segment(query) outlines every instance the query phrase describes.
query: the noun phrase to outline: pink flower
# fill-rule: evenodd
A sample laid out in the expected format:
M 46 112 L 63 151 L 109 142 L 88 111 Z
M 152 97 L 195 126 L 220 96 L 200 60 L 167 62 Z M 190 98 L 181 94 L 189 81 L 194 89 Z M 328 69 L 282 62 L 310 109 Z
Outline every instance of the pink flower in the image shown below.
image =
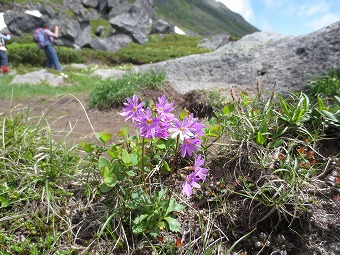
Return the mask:
M 198 122 L 198 118 L 194 118 L 192 112 L 188 117 L 189 120 L 191 124 L 189 127 L 190 131 L 196 135 L 203 136 L 205 135 L 203 130 L 205 127 L 202 123 Z
M 201 180 L 200 179 L 196 177 L 195 171 L 184 178 L 185 179 L 184 183 L 182 187 L 182 193 L 188 197 L 190 197 L 192 194 L 192 187 L 198 188 L 202 188 L 201 187 L 197 182 Z
M 173 102 L 169 103 L 168 104 L 165 96 L 164 94 L 163 96 L 158 98 L 158 103 L 154 106 L 156 107 L 156 111 L 161 117 L 163 119 L 170 121 L 174 118 L 174 114 L 171 113 L 173 110 L 174 109 L 173 104 L 174 104 Z
M 136 120 L 139 123 L 135 124 L 139 127 L 140 127 L 140 136 L 144 138 L 151 138 L 155 137 L 157 133 L 159 133 L 160 126 L 158 125 L 159 123 L 159 119 L 158 117 L 154 117 L 153 118 L 151 109 L 149 108 L 150 107 L 146 108 L 145 112 L 141 111 L 140 113 L 140 117 L 137 117 Z
M 169 132 L 172 133 L 171 137 L 174 138 L 178 136 L 179 135 L 180 140 L 184 141 L 184 138 L 189 138 L 193 136 L 194 135 L 189 129 L 192 123 L 190 122 L 188 122 L 188 118 L 186 116 L 182 122 L 176 118 L 174 118 L 174 122 L 173 122 L 170 124 L 174 127 L 170 128 L 169 127 Z
M 127 103 L 123 103 L 126 107 L 122 109 L 123 111 L 124 112 L 120 113 L 122 116 L 126 116 L 128 117 L 124 120 L 126 121 L 131 118 L 133 120 L 139 116 L 139 113 L 143 111 L 144 102 L 138 104 L 138 100 L 139 100 L 137 96 L 133 95 L 132 99 L 128 98 L 127 99 Z
M 181 150 L 181 154 L 183 158 L 187 155 L 186 154 L 187 152 L 189 156 L 192 156 L 192 152 L 196 152 L 197 151 L 201 144 L 201 140 L 197 137 L 192 139 L 188 138 L 184 138 L 183 145 L 182 143 Z
M 205 181 L 207 175 L 208 169 L 200 167 L 204 164 L 204 160 L 202 159 L 200 154 L 199 153 L 196 157 L 194 165 L 192 168 L 196 174 L 196 177 L 200 178 L 203 181 Z
M 194 166 L 191 166 L 184 168 L 188 170 L 193 170 L 193 172 L 183 178 L 185 179 L 184 183 L 182 187 L 182 192 L 183 194 L 188 196 L 189 198 L 192 194 L 192 187 L 198 188 L 202 187 L 198 184 L 198 182 L 203 181 L 205 181 L 208 171 L 208 169 L 200 167 L 204 164 L 204 159 L 201 159 L 201 155 L 197 155 L 195 161 Z

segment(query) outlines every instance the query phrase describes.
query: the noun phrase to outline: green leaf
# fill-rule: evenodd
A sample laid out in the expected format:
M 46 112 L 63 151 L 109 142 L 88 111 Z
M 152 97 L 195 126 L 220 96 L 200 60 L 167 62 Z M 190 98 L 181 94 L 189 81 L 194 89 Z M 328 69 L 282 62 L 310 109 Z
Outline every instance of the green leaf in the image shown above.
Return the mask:
M 122 155 L 122 160 L 125 164 L 129 164 L 131 161 L 130 162 L 130 157 L 128 151 L 125 149 L 123 149 L 122 153 L 121 157 Z
M 156 146 L 158 149 L 162 149 L 160 150 L 166 149 L 166 144 L 162 141 L 164 140 L 159 140 L 156 142 Z
M 117 177 L 112 171 L 112 170 L 106 167 L 104 167 L 103 170 L 103 177 L 104 183 L 110 187 L 114 187 L 117 183 Z
M 227 104 L 222 110 L 222 112 L 226 115 L 227 115 L 233 112 L 235 108 L 235 105 L 231 103 Z
M 125 126 L 126 127 L 122 127 L 118 133 L 119 138 L 120 137 L 124 137 L 128 136 L 130 129 L 129 131 L 129 127 Z
M 138 165 L 138 155 L 136 154 L 129 154 L 130 160 L 130 165 L 134 166 Z
M 176 219 L 171 216 L 168 216 L 163 219 L 166 220 L 169 226 L 169 230 L 175 232 L 179 232 L 181 230 L 181 226 L 179 222 L 176 220 L 178 219 Z
M 324 115 L 326 117 L 330 120 L 335 122 L 339 122 L 338 121 L 334 115 L 333 113 L 332 115 L 332 113 L 325 110 L 322 110 L 322 112 Z
M 169 165 L 165 160 L 163 163 L 162 171 L 163 170 L 164 170 L 168 172 L 172 171 L 171 170 L 170 166 Z
M 111 190 L 113 188 L 111 187 L 110 187 L 104 183 L 102 185 L 101 183 L 100 190 L 102 193 L 105 193 Z
M 339 106 L 340 106 L 340 97 L 336 96 L 334 96 L 336 101 Z
M 83 146 L 85 152 L 90 153 L 92 153 L 95 149 L 93 145 L 91 144 L 86 143 L 82 143 L 81 146 Z
M 164 189 L 161 189 L 158 194 L 158 201 L 164 200 L 163 199 L 163 197 L 164 199 L 167 192 L 167 188 Z
M 100 170 L 105 167 L 111 168 L 112 165 L 110 161 L 106 158 L 102 156 L 101 155 L 98 161 L 98 166 L 99 170 Z
M 216 125 L 217 123 L 217 118 L 216 117 L 212 117 L 209 121 L 209 124 L 212 125 Z
M 265 141 L 265 139 L 260 131 L 258 131 L 256 137 L 256 143 L 262 146 L 264 145 Z
M 219 125 L 215 125 L 211 126 L 205 130 L 206 134 L 206 136 L 213 137 L 218 137 L 221 133 L 222 127 Z
M 131 177 L 136 175 L 135 172 L 134 172 L 131 170 L 124 172 L 129 176 Z
M 107 131 L 103 131 L 105 132 L 97 133 L 96 132 L 96 137 L 100 142 L 105 143 L 109 140 L 111 139 L 112 135 L 107 133 Z
M 134 223 L 138 224 L 143 221 L 143 220 L 148 218 L 150 216 L 147 214 L 142 214 L 138 215 L 134 220 Z
M 165 215 L 167 215 L 174 211 L 178 211 L 176 212 L 182 211 L 185 207 L 182 205 L 176 202 L 176 201 L 173 197 L 172 199 L 171 197 L 170 202 L 166 211 Z
M 182 111 L 181 109 L 179 116 L 180 120 L 184 120 L 185 117 L 189 116 L 189 111 L 187 109 L 183 109 Z
M 0 208 L 4 208 L 8 207 L 9 203 L 10 205 L 10 200 L 4 197 L 0 197 Z
M 114 144 L 110 150 L 107 150 L 108 155 L 113 159 L 116 159 L 118 156 L 120 152 L 119 148 L 116 146 Z

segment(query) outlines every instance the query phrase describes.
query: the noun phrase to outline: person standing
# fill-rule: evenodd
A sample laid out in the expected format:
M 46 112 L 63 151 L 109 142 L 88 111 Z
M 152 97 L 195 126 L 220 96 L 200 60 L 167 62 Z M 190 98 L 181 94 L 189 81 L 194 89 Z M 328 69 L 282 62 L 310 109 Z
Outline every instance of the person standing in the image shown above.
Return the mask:
M 53 48 L 53 43 L 55 38 L 58 38 L 59 31 L 59 27 L 55 25 L 54 32 L 50 31 L 48 22 L 44 21 L 43 20 L 42 27 L 42 32 L 44 36 L 43 49 L 47 60 L 46 65 L 49 69 L 50 68 L 54 67 L 57 71 L 61 71 L 62 70 L 60 62 L 54 47 Z
M 11 38 L 11 34 L 8 30 L 7 35 L 0 33 L 0 60 L 1 72 L 5 74 L 8 73 L 9 70 L 8 65 L 8 60 L 7 49 L 6 45 L 5 40 L 10 40 Z

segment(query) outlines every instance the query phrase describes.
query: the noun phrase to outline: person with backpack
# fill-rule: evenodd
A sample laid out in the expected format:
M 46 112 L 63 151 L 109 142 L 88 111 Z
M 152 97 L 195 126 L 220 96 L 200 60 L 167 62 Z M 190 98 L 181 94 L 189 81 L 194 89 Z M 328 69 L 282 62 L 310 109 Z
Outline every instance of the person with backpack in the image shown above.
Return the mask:
M 0 63 L 1 71 L 3 74 L 7 74 L 9 70 L 8 65 L 8 60 L 7 49 L 6 45 L 5 40 L 10 40 L 11 38 L 11 34 L 8 30 L 7 35 L 0 33 Z
M 49 68 L 50 68 L 54 67 L 57 71 L 61 71 L 62 70 L 60 62 L 56 52 L 53 46 L 54 39 L 58 37 L 59 31 L 59 27 L 55 26 L 54 30 L 54 34 L 53 32 L 49 30 L 49 25 L 47 21 L 43 21 L 41 25 L 41 27 L 36 29 L 34 35 L 34 39 L 37 44 L 39 48 L 43 49 L 47 60 L 45 65 Z

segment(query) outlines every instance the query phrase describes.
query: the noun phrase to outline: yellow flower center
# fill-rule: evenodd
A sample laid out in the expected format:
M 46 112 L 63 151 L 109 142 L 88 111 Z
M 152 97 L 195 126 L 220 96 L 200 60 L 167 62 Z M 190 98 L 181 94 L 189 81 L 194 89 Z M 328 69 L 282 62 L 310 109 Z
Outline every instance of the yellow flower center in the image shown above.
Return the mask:
M 153 123 L 152 119 L 147 119 L 146 122 L 147 125 L 151 125 Z

